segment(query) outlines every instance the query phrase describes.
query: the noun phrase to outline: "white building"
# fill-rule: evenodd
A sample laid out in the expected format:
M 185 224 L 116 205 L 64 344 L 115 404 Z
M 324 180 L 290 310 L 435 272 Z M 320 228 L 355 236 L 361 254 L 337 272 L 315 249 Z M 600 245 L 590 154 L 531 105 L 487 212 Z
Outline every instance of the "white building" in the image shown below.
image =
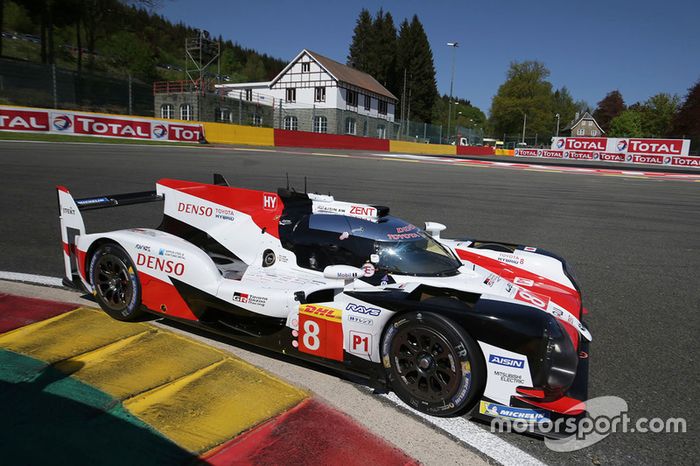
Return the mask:
M 217 85 L 228 97 L 274 107 L 274 115 L 279 121 L 272 124 L 286 129 L 387 138 L 393 134 L 397 98 L 370 75 L 311 51 L 304 49 L 270 82 L 257 82 Z

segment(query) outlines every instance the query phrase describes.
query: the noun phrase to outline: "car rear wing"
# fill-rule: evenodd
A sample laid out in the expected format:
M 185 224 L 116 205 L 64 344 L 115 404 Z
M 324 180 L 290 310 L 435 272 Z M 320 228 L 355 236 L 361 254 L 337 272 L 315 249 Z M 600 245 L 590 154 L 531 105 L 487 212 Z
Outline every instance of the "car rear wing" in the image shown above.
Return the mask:
M 108 195 L 86 198 L 74 199 L 66 187 L 57 185 L 61 235 L 65 272 L 64 284 L 67 281 L 75 284 L 79 283 L 79 274 L 77 256 L 80 252 L 76 249 L 76 238 L 86 233 L 85 225 L 81 212 L 83 211 L 161 201 L 164 197 L 159 195 L 154 191 L 148 191 Z
M 98 196 L 86 198 L 74 199 L 66 187 L 57 185 L 57 190 L 60 220 L 61 236 L 65 269 L 65 280 L 75 284 L 80 282 L 75 280 L 79 275 L 77 264 L 77 255 L 81 252 L 76 249 L 76 237 L 86 234 L 85 224 L 81 212 L 84 211 L 163 201 L 164 197 L 155 191 L 146 191 Z M 213 185 L 228 186 L 228 181 L 219 173 L 213 175 Z

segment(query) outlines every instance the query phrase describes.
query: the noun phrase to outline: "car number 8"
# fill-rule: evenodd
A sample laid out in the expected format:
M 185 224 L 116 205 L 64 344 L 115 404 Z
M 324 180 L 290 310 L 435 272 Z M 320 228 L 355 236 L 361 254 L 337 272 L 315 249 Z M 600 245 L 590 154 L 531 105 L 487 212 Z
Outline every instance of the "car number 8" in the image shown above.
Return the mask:
M 547 303 L 543 300 L 538 297 L 527 292 L 523 290 L 520 290 L 519 294 L 521 298 L 525 301 L 529 302 L 538 307 L 542 309 L 546 308 Z
M 320 328 L 317 322 L 310 320 L 305 320 L 303 326 L 304 332 L 303 339 L 303 343 L 306 348 L 312 351 L 318 350 L 320 346 L 320 341 L 319 336 Z

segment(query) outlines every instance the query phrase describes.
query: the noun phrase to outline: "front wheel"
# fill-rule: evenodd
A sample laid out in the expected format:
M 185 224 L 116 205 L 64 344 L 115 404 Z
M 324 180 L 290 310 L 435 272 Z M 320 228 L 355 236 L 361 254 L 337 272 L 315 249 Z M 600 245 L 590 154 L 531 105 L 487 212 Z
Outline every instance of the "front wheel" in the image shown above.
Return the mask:
M 143 313 L 141 306 L 141 286 L 132 261 L 127 253 L 119 245 L 112 243 L 100 245 L 91 258 L 89 272 L 95 293 L 95 297 L 103 310 L 113 318 L 122 321 L 133 321 L 142 317 Z
M 407 404 L 415 409 L 430 415 L 445 417 L 458 415 L 465 412 L 475 404 L 483 390 L 485 381 L 485 368 L 481 352 L 472 338 L 461 328 L 448 318 L 429 312 L 411 312 L 399 316 L 393 321 L 389 323 L 382 342 L 382 360 L 393 391 Z

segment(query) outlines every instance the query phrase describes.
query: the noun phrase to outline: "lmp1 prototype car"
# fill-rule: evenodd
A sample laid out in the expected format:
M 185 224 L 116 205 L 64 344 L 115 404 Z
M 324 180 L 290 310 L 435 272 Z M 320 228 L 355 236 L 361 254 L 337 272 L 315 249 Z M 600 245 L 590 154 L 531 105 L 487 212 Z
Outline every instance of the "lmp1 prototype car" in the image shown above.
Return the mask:
M 58 187 L 66 285 L 90 292 L 107 314 L 123 322 L 138 319 L 146 312 L 192 324 L 244 342 L 340 370 L 379 390 L 393 390 L 409 407 L 434 416 L 451 416 L 466 413 L 485 420 L 493 417 L 530 422 L 535 432 L 538 423 L 557 418 L 575 419 L 583 415 L 587 389 L 589 331 L 582 321 L 582 295 L 564 260 L 534 247 L 466 239 L 450 240 L 439 237 L 446 226 L 428 221 L 424 230 L 390 215 L 388 207 L 336 201 L 332 196 L 279 189 L 276 193 L 233 188 L 217 173 L 213 184 L 167 179 L 158 180 L 155 191 L 74 199 L 65 187 Z M 164 216 L 158 229 L 141 228 L 86 234 L 81 211 L 153 201 L 164 201 Z

